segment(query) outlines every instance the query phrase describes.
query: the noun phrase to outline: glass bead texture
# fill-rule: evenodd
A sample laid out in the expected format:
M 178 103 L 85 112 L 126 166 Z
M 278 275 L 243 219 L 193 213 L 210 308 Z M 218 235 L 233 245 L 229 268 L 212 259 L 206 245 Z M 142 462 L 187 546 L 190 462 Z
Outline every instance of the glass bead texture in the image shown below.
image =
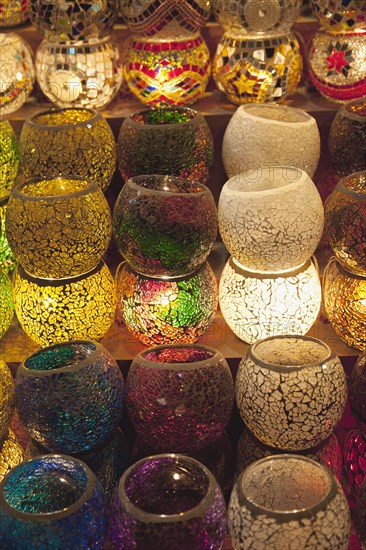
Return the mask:
M 16 137 L 11 124 L 6 120 L 0 120 L 0 200 L 0 204 L 2 200 L 8 196 L 17 176 L 19 163 L 19 150 Z
M 332 163 L 338 174 L 343 177 L 352 173 L 366 169 L 366 100 L 365 98 L 349 102 L 340 107 L 332 123 L 329 134 L 328 145 Z
M 80 1 L 60 0 L 30 0 L 30 18 L 32 23 L 41 34 L 49 40 L 53 40 L 63 42 L 88 40 L 92 38 L 102 38 L 110 33 L 116 17 L 116 4 L 115 0 L 84 0 Z
M 356 503 L 354 515 L 354 520 L 356 531 L 362 544 L 365 545 L 366 543 L 366 480 L 362 486 L 359 496 Z
M 217 210 L 211 191 L 203 184 L 171 176 L 153 175 L 149 176 L 136 176 L 125 183 L 116 201 L 113 213 L 113 228 L 115 240 L 120 253 L 130 264 L 133 269 L 149 277 L 167 277 L 172 278 L 188 275 L 198 269 L 206 259 L 212 248 L 217 235 Z
M 14 314 L 13 289 L 10 280 L 6 274 L 2 271 L 0 271 L 0 339 L 2 338 L 9 328 Z
M 0 33 L 0 50 L 2 54 L 0 57 L 0 116 L 9 115 L 21 107 L 25 102 L 32 90 L 35 78 L 35 74 L 32 56 L 31 49 L 27 42 L 18 34 L 12 32 L 8 33 Z
M 89 271 L 95 267 L 104 255 L 110 242 L 112 231 L 112 222 L 110 209 L 107 201 L 98 185 L 90 180 L 68 176 L 49 179 L 30 179 L 12 189 L 8 204 L 6 215 L 6 234 L 11 248 L 15 256 L 27 272 L 37 277 L 60 279 L 61 278 L 76 276 Z
M 54 452 L 76 453 L 88 450 L 101 444 L 111 436 L 117 427 L 122 414 L 124 395 L 124 381 L 120 370 L 116 362 L 104 346 L 95 342 L 79 340 L 67 342 L 44 348 L 27 358 L 17 369 L 15 390 L 18 413 L 24 426 L 32 437 L 47 449 Z
M 280 102 L 295 92 L 301 77 L 303 65 L 298 42 L 295 36 L 291 33 L 274 37 L 257 35 L 245 38 L 238 38 L 225 32 L 217 46 L 216 52 L 212 62 L 214 79 L 219 90 L 225 93 L 229 101 L 238 105 L 246 103 L 262 103 L 270 101 Z
M 23 450 L 14 433 L 10 429 L 9 428 L 0 440 L 0 483 L 9 472 L 16 466 L 21 463 L 24 459 L 23 454 Z
M 15 268 L 16 264 L 16 260 L 14 255 L 10 247 L 6 234 L 6 213 L 8 198 L 3 198 L 5 199 L 0 200 L 0 270 L 6 273 L 10 272 Z
M 333 430 L 343 415 L 347 396 L 347 385 L 344 369 L 339 359 L 323 341 L 304 336 L 275 336 L 252 343 L 239 365 L 235 386 L 238 410 L 245 424 L 260 441 L 273 447 L 293 451 L 308 449 L 319 444 L 332 435 Z
M 27 0 L 5 0 L 0 2 L 0 28 L 12 27 L 15 26 L 20 25 L 27 21 L 28 17 L 29 1 Z
M 210 471 L 201 463 L 187 456 L 170 454 L 162 454 L 142 459 L 124 472 L 111 503 L 109 534 L 114 548 L 118 550 L 131 550 L 135 548 L 142 550 L 149 550 L 153 541 L 154 547 L 163 550 L 206 550 L 221 547 L 226 531 L 226 507 L 222 493 Z
M 49 455 L 39 457 L 16 466 L 7 476 L 0 485 L 0 509 L 2 521 L 0 539 L 3 548 L 22 550 L 40 550 L 44 548 L 51 550 L 74 550 L 78 548 L 103 548 L 106 532 L 106 499 L 100 483 L 86 464 L 69 456 L 63 455 Z
M 366 479 L 366 438 L 362 431 L 357 428 L 348 432 L 344 442 L 344 468 L 351 499 L 356 501 L 358 496 L 364 479 Z
M 45 346 L 77 339 L 87 339 L 98 340 L 105 334 L 113 321 L 116 305 L 116 295 L 114 281 L 110 271 L 103 261 L 95 269 L 81 276 L 65 279 L 43 279 L 29 276 L 19 264 L 15 273 L 14 292 L 15 310 L 19 323 L 28 336 L 41 346 Z
M 60 107 L 73 107 L 102 109 L 117 95 L 122 83 L 122 67 L 118 49 L 108 36 L 101 40 L 92 39 L 75 44 L 43 41 L 37 49 L 35 57 L 35 64 L 38 82 L 41 90 L 51 102 Z
M 187 107 L 167 107 L 158 109 L 150 108 L 136 112 L 125 118 L 119 132 L 117 149 L 118 153 L 119 170 L 125 181 L 135 176 L 150 174 L 161 174 L 175 176 L 207 184 L 213 160 L 213 138 L 206 120 L 199 112 Z
M 128 413 L 137 433 L 152 449 L 163 452 L 188 452 L 205 446 L 217 440 L 223 433 L 229 421 L 234 401 L 234 384 L 229 366 L 221 353 L 215 349 L 195 344 L 197 345 L 177 345 L 153 347 L 142 351 L 133 359 L 126 381 L 126 405 Z
M 225 321 L 237 337 L 250 344 L 267 337 L 277 335 L 305 335 L 315 322 L 319 313 L 321 304 L 321 286 L 318 272 L 313 263 L 309 260 L 297 270 L 276 274 L 251 272 L 231 257 L 226 264 L 220 279 L 219 294 L 220 308 Z
M 352 371 L 349 384 L 349 396 L 350 404 L 353 416 L 357 419 L 357 421 L 363 432 L 366 434 L 366 350 L 358 356 L 358 357 Z
M 324 212 L 322 200 L 316 186 L 307 174 L 300 169 L 286 166 L 264 166 L 237 174 L 228 180 L 222 189 L 219 197 L 218 216 L 220 235 L 228 251 L 235 259 L 249 270 L 261 272 L 281 272 L 299 267 L 314 253 L 323 233 L 324 221 Z
M 7 432 L 15 407 L 15 398 L 13 377 L 9 368 L 4 360 L 0 356 L 0 441 Z
M 64 108 L 66 109 L 55 109 L 38 113 L 25 121 L 22 128 L 19 143 L 21 154 L 21 169 L 27 178 L 54 176 L 78 176 L 95 181 L 103 191 L 108 187 L 114 174 L 116 166 L 116 144 L 111 128 L 101 114 L 92 109 Z
M 337 183 L 336 187 L 326 201 L 325 206 L 325 225 L 329 240 L 329 242 L 334 254 L 344 267 L 353 273 L 366 276 L 366 170 L 347 175 Z
M 269 457 L 256 461 L 246 468 L 239 477 L 231 495 L 228 511 L 229 530 L 235 547 L 239 550 L 275 550 L 282 549 L 311 550 L 348 550 L 351 523 L 348 504 L 340 484 L 326 467 L 308 458 L 297 455 L 282 455 Z
M 360 98 L 366 94 L 366 73 L 365 68 L 366 46 L 365 34 L 363 32 L 337 33 L 318 31 L 311 42 L 308 59 L 310 79 L 317 90 L 325 97 L 331 101 L 344 102 Z
M 329 322 L 340 339 L 350 346 L 362 351 L 366 349 L 366 276 L 362 277 L 354 274 L 342 267 L 340 263 L 333 257 L 328 263 L 324 272 L 323 281 L 323 299 L 325 312 Z
M 175 105 L 180 106 L 189 105 L 203 97 L 210 75 L 211 66 L 209 49 L 201 35 L 197 33 L 189 37 L 179 40 L 171 39 L 161 40 L 158 33 L 153 39 L 144 39 L 132 34 L 124 43 L 124 78 L 130 90 L 141 103 L 163 107 Z
M 317 167 L 320 156 L 320 136 L 316 120 L 303 110 L 281 105 L 259 104 L 246 104 L 239 107 L 232 116 L 225 131 L 222 148 L 222 156 L 225 169 L 229 179 L 242 172 L 263 167 L 268 169 L 268 166 L 283 166 L 299 168 L 304 171 L 312 178 Z M 263 151 L 267 152 L 263 156 Z
M 147 346 L 170 344 L 186 344 L 193 343 L 205 333 L 214 319 L 217 309 L 218 295 L 216 278 L 209 264 L 205 262 L 200 269 L 190 275 L 173 280 L 148 278 L 137 273 L 126 262 L 122 265 L 117 278 L 117 320 L 124 323 L 129 332 L 138 340 Z
M 311 7 L 314 14 L 318 19 L 323 28 L 335 33 L 346 32 L 354 32 L 362 29 L 366 31 L 366 2 L 363 0 L 310 0 Z

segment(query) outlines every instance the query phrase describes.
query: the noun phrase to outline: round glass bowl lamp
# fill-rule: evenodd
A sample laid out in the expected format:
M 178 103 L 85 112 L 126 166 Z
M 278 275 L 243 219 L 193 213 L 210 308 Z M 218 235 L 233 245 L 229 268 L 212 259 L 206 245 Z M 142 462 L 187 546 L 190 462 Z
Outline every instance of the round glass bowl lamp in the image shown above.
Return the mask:
M 27 274 L 20 265 L 15 272 L 14 293 L 15 310 L 20 325 L 30 338 L 42 346 L 78 339 L 89 339 L 98 340 L 105 334 L 113 321 L 116 304 L 116 297 L 114 281 L 110 271 L 104 262 L 100 262 L 96 268 L 86 274 L 65 279 L 44 279 L 33 277 Z
M 295 548 L 299 550 L 312 550 L 316 548 L 326 550 L 348 550 L 351 523 L 348 503 L 340 484 L 326 467 L 308 458 L 297 455 L 283 455 L 269 457 L 256 461 L 246 468 L 239 477 L 231 495 L 228 511 L 229 530 L 235 547 L 239 550 L 261 550 L 265 548 L 269 550 L 277 550 L 281 548 Z
M 231 415 L 234 399 L 234 385 L 230 369 L 222 354 L 215 349 L 195 344 L 197 345 L 175 345 L 154 347 L 141 351 L 133 360 L 126 382 L 126 407 L 136 431 L 143 441 L 154 450 L 165 452 L 187 452 L 201 448 L 217 440 L 223 433 Z
M 8 429 L 0 440 L 0 483 L 9 472 L 16 466 L 21 463 L 24 459 L 24 455 L 22 447 L 18 441 L 14 433 L 10 429 Z M 1 540 L 1 534 L 0 537 Z
M 6 273 L 10 272 L 14 269 L 16 264 L 16 260 L 12 251 L 9 244 L 6 234 L 6 213 L 8 198 L 3 198 L 5 199 L 0 200 L 0 270 Z
M 0 440 L 6 435 L 15 407 L 15 398 L 13 377 L 9 368 L 4 360 L 0 357 Z
M 51 550 L 79 548 L 86 548 L 91 546 L 102 549 L 106 534 L 106 499 L 100 483 L 87 465 L 67 455 L 43 455 L 32 460 L 21 463 L 8 474 L 0 486 L 0 509 L 2 521 L 2 528 L 0 539 L 3 548 L 16 548 L 20 550 L 34 550 L 45 547 Z
M 366 349 L 366 276 L 362 277 L 354 274 L 342 267 L 340 263 L 333 257 L 330 260 L 324 272 L 323 281 L 323 296 L 325 312 L 329 322 L 336 333 L 346 344 L 362 351 Z
M 350 498 L 351 502 L 356 500 L 356 507 L 357 505 L 357 499 L 363 482 L 366 478 L 366 470 L 365 466 L 366 460 L 366 439 L 362 429 L 357 428 L 347 432 L 343 445 L 344 453 L 344 468 L 346 476 L 347 484 L 350 494 Z
M 352 413 L 355 417 L 363 432 L 366 434 L 366 398 L 365 400 L 366 392 L 366 351 L 365 351 L 359 355 L 352 371 L 349 386 L 349 397 Z M 365 470 L 365 476 L 366 474 L 366 468 Z
M 35 78 L 35 73 L 33 64 L 31 48 L 25 40 L 18 34 L 12 32 L 8 33 L 0 33 L 0 50 L 2 53 L 0 57 L 0 116 L 7 115 L 19 109 L 25 102 L 32 90 Z
M 231 257 L 226 264 L 220 279 L 219 296 L 221 312 L 226 322 L 236 336 L 250 344 L 269 336 L 293 334 L 298 335 L 306 334 L 315 322 L 321 307 L 321 286 L 319 276 L 316 268 L 310 260 L 298 269 L 280 273 L 261 273 L 249 271 Z
M 54 176 L 78 176 L 95 181 L 103 190 L 107 188 L 114 174 L 116 166 L 116 144 L 111 128 L 101 114 L 92 109 L 65 108 L 46 111 L 37 114 L 26 120 L 23 125 L 20 137 L 19 145 L 21 153 L 21 168 L 27 178 Z
M 0 340 L 9 329 L 14 313 L 13 290 L 12 285 L 7 275 L 2 271 L 0 271 Z
M 0 204 L 2 200 L 8 196 L 17 176 L 19 163 L 19 150 L 16 137 L 10 122 L 6 120 L 0 120 L 0 163 L 1 167 L 0 176 Z
M 347 385 L 344 369 L 339 359 L 323 341 L 304 336 L 274 336 L 257 342 L 251 345 L 240 363 L 236 379 L 236 400 L 240 415 L 248 428 L 262 442 L 273 447 L 293 451 L 308 449 L 319 444 L 330 436 L 343 414 L 347 395 Z
M 122 83 L 122 68 L 118 48 L 113 45 L 108 36 L 101 40 L 92 39 L 75 44 L 43 41 L 36 51 L 35 62 L 38 83 L 42 91 L 50 101 L 61 107 L 78 107 L 82 108 L 89 107 L 100 109 L 107 105 L 116 95 Z
M 339 33 L 352 32 L 361 30 L 366 30 L 366 25 L 365 4 L 363 0 L 347 0 L 346 2 L 343 0 L 310 0 L 310 4 L 314 14 L 318 19 L 321 25 L 328 30 L 332 32 Z
M 0 2 L 0 28 L 4 28 L 11 27 L 23 24 L 28 18 L 28 8 L 29 0 L 5 0 Z
M 325 204 L 325 225 L 329 240 L 330 245 L 335 255 L 344 267 L 354 273 L 362 276 L 366 276 L 366 170 L 348 175 L 340 180 L 332 193 L 328 198 Z
M 187 107 L 166 107 L 159 109 L 144 109 L 125 118 L 119 132 L 118 143 L 118 159 L 120 172 L 125 181 L 135 176 L 150 174 L 163 174 L 201 182 L 207 184 L 212 163 L 214 147 L 212 134 L 205 119 L 199 112 Z
M 172 280 L 151 278 L 139 274 L 132 269 L 127 262 L 123 264 L 117 277 L 117 320 L 123 322 L 131 334 L 145 345 L 150 346 L 165 344 L 188 343 L 193 343 L 205 333 L 214 319 L 217 309 L 218 295 L 216 278 L 209 264 L 205 262 L 200 269 L 188 276 Z
M 276 166 L 282 166 L 295 167 L 305 171 L 312 178 L 314 174 L 320 157 L 320 136 L 316 120 L 303 110 L 281 105 L 257 104 L 247 104 L 239 107 L 232 116 L 226 129 L 223 141 L 222 154 L 225 170 L 229 178 L 243 172 L 261 167 Z M 263 151 L 267 152 L 263 156 Z
M 115 241 L 120 252 L 136 271 L 150 277 L 179 277 L 187 275 L 198 269 L 206 259 L 210 252 L 217 236 L 217 215 L 216 206 L 211 191 L 203 184 L 171 176 L 152 175 L 150 176 L 137 176 L 127 181 L 118 196 L 113 213 L 113 226 Z
M 324 225 L 324 211 L 322 201 L 316 186 L 307 174 L 300 169 L 292 167 L 268 166 L 243 172 L 229 179 L 222 189 L 219 199 L 218 212 L 219 228 L 222 239 L 229 252 L 235 259 L 249 270 L 268 272 L 280 272 L 300 266 L 313 254 L 321 238 Z
M 112 232 L 112 223 L 110 209 L 107 201 L 98 185 L 88 180 L 66 176 L 52 179 L 35 179 L 26 181 L 12 190 L 6 213 L 6 232 L 9 243 L 14 255 L 28 273 L 40 278 L 62 278 L 76 276 L 89 271 L 97 265 L 107 250 Z
M 47 449 L 55 452 L 76 453 L 90 449 L 106 441 L 113 433 L 117 427 L 122 415 L 124 384 L 120 369 L 110 353 L 100 344 L 90 341 L 81 340 L 67 342 L 42 349 L 29 357 L 18 367 L 15 388 L 18 412 L 23 424 L 33 439 L 40 443 Z
M 155 548 L 163 550 L 208 550 L 214 548 L 221 548 L 226 532 L 226 507 L 222 493 L 213 475 L 203 464 L 187 456 L 172 454 L 161 454 L 140 460 L 123 473 L 111 504 L 109 534 L 114 548 L 127 550 L 151 548 L 152 541 Z

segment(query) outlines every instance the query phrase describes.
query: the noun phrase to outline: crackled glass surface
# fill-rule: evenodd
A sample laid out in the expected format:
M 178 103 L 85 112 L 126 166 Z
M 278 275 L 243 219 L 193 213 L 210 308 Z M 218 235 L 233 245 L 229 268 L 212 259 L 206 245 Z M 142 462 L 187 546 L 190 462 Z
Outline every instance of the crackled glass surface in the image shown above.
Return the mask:
M 250 346 L 245 356 L 240 362 L 235 385 L 237 405 L 241 416 L 246 425 L 257 438 L 264 443 L 273 447 L 293 451 L 314 447 L 329 437 L 342 416 L 345 406 L 347 394 L 347 387 L 344 369 L 339 359 L 323 341 L 304 336 L 278 336 L 265 339 Z
M 226 247 L 235 259 L 249 270 L 258 271 L 278 272 L 300 266 L 313 254 L 321 238 L 324 225 L 324 211 L 322 201 L 316 186 L 307 174 L 300 169 L 286 166 L 271 166 L 267 165 L 238 174 L 229 179 L 222 189 L 219 199 L 218 216 L 220 234 Z
M 321 286 L 319 276 L 316 268 L 310 260 L 297 270 L 278 274 L 263 273 L 257 273 L 247 270 L 231 257 L 225 266 L 220 279 L 219 296 L 221 312 L 226 322 L 236 336 L 248 343 L 253 343 L 260 339 L 275 335 L 297 334 L 301 335 L 306 333 L 316 321 L 321 305 Z
M 6 212 L 8 199 L 4 198 L 3 200 L 0 200 L 0 270 L 6 273 L 10 272 L 15 268 L 16 264 L 16 260 L 14 255 L 10 247 L 6 234 Z
M 309 75 L 313 84 L 322 95 L 331 101 L 342 102 L 360 98 L 366 94 L 366 81 L 365 66 L 366 46 L 365 33 L 349 33 L 339 34 L 322 31 L 318 31 L 311 42 L 308 61 L 309 65 Z
M 7 331 L 10 325 L 13 318 L 14 312 L 13 292 L 12 285 L 7 275 L 2 271 L 0 271 L 0 340 Z
M 365 351 L 359 355 L 352 371 L 349 386 L 349 396 L 352 413 L 356 418 L 363 432 L 366 434 L 366 351 Z M 366 472 L 366 462 L 365 464 L 365 474 Z
M 9 195 L 16 178 L 18 172 L 19 158 L 19 150 L 16 137 L 10 122 L 6 120 L 0 120 L 0 164 L 1 168 L 0 175 L 0 201 Z
M 162 550 L 205 550 L 221 548 L 226 531 L 226 507 L 222 493 L 210 471 L 199 462 L 186 456 L 170 454 L 163 454 L 146 458 L 136 463 L 123 474 L 111 504 L 109 533 L 114 548 L 122 550 L 147 549 L 153 546 Z
M 357 533 L 362 544 L 365 545 L 366 543 L 366 482 L 364 482 L 360 491 L 360 493 L 356 503 L 354 520 Z
M 333 165 L 340 176 L 345 176 L 357 171 L 366 170 L 366 99 L 364 98 L 355 101 L 349 102 L 340 108 L 336 114 L 330 129 L 328 144 L 332 162 Z
M 24 459 L 23 450 L 14 433 L 8 428 L 5 433 L 0 440 L 0 483 L 9 472 L 16 466 L 21 463 Z
M 366 2 L 363 0 L 310 0 L 310 4 L 313 12 L 323 27 L 333 32 L 342 33 L 353 31 L 366 30 Z
M 43 41 L 36 51 L 35 62 L 38 83 L 42 91 L 50 101 L 61 107 L 89 107 L 100 109 L 107 105 L 116 95 L 122 83 L 122 67 L 118 49 L 108 37 L 101 40 L 92 39 L 74 45 L 72 44 Z
M 125 181 L 134 176 L 150 174 L 164 174 L 196 181 L 207 184 L 213 159 L 213 140 L 211 132 L 205 119 L 201 114 L 191 108 L 177 107 L 167 107 L 159 109 L 144 109 L 125 118 L 120 130 L 118 140 L 118 154 L 119 168 L 122 176 Z
M 113 226 L 115 241 L 120 252 L 135 270 L 147 276 L 156 277 L 178 277 L 187 275 L 199 268 L 209 255 L 217 235 L 217 213 L 215 203 L 210 190 L 202 184 L 170 176 L 136 176 L 126 182 L 117 199 L 113 214 Z
M 344 442 L 344 468 L 351 499 L 355 500 L 358 496 L 363 482 L 366 478 L 366 434 L 362 433 L 362 429 L 357 428 L 348 432 Z
M 5 0 L 0 2 L 0 28 L 17 26 L 25 22 L 28 18 L 29 0 Z
M 15 407 L 15 399 L 13 378 L 10 370 L 5 361 L 0 356 L 0 441 L 7 432 Z
M 124 77 L 130 90 L 142 103 L 164 107 L 174 105 L 182 106 L 191 104 L 203 97 L 209 79 L 211 66 L 209 49 L 201 35 L 197 33 L 189 37 L 183 38 L 177 41 L 173 39 L 161 39 L 159 34 L 155 35 L 153 39 L 144 39 L 133 35 L 124 42 Z
M 186 452 L 201 448 L 215 441 L 222 435 L 231 415 L 234 398 L 234 385 L 230 369 L 222 354 L 214 349 L 199 345 L 173 345 L 150 348 L 141 352 L 135 357 L 129 370 L 126 385 L 126 404 L 128 413 L 138 435 L 154 450 L 166 452 Z
M 100 344 L 88 341 L 72 341 L 45 348 L 27 358 L 17 369 L 15 390 L 18 412 L 22 422 L 30 435 L 47 449 L 56 452 L 75 453 L 90 449 L 101 444 L 109 438 L 117 427 L 122 413 L 124 386 L 122 374 L 116 362 L 106 348 Z
M 340 180 L 332 193 L 328 198 L 325 205 L 325 223 L 330 245 L 335 255 L 344 267 L 356 274 L 366 276 L 366 170 L 348 175 Z
M 299 45 L 295 36 L 291 33 L 272 37 L 259 36 L 244 38 L 235 38 L 228 33 L 224 33 L 218 44 L 213 61 L 213 75 L 218 89 L 226 94 L 228 100 L 235 104 L 252 103 L 252 102 L 261 103 L 269 101 L 281 101 L 295 92 L 301 77 L 303 64 Z
M 30 46 L 20 35 L 11 32 L 9 33 L 0 33 L 0 51 L 2 52 L 0 58 L 0 116 L 12 113 L 21 107 L 25 102 L 32 90 L 35 78 L 35 74 Z
M 310 459 L 295 455 L 277 455 L 254 462 L 240 475 L 232 493 L 228 510 L 229 531 L 235 547 L 239 550 L 277 550 L 281 548 L 303 550 L 347 550 L 350 536 L 350 514 L 348 504 L 340 484 L 326 467 Z
M 41 179 L 29 180 L 13 189 L 8 204 L 6 216 L 6 232 L 9 243 L 15 256 L 27 272 L 37 277 L 52 278 L 60 278 L 76 276 L 89 271 L 95 267 L 106 252 L 110 241 L 112 230 L 111 212 L 107 201 L 98 185 L 88 180 L 66 176 L 52 179 Z
M 44 548 L 51 550 L 85 548 L 103 548 L 106 532 L 106 504 L 104 492 L 99 482 L 87 465 L 80 461 L 64 455 L 40 456 L 15 467 L 0 486 L 0 498 L 1 526 L 0 542 L 3 548 L 17 548 L 17 550 L 40 550 Z
M 338 336 L 347 344 L 362 351 L 366 349 L 366 276 L 362 277 L 354 274 L 343 268 L 339 262 L 332 258 L 329 262 L 324 273 L 323 282 L 323 296 L 325 312 L 329 322 Z
M 14 293 L 14 300 L 16 315 L 21 326 L 30 338 L 42 346 L 63 342 L 75 339 L 100 339 L 107 331 L 113 321 L 116 305 L 116 295 L 114 281 L 110 271 L 102 261 L 95 269 L 81 276 L 65 279 L 43 279 L 29 276 L 20 265 L 15 272 Z
M 314 174 L 320 157 L 320 136 L 316 120 L 303 110 L 286 106 L 262 104 L 247 104 L 239 107 L 232 116 L 226 129 L 223 141 L 222 154 L 225 170 L 229 178 L 246 170 L 250 170 L 261 167 L 276 166 L 292 166 L 305 171 L 311 178 Z M 267 152 L 264 156 L 263 151 Z
M 19 145 L 21 153 L 21 168 L 27 178 L 53 176 L 78 176 L 93 180 L 104 190 L 108 187 L 116 168 L 116 144 L 111 128 L 101 114 L 92 109 L 66 108 L 68 109 L 56 109 L 39 113 L 26 120 L 23 125 L 20 137 Z

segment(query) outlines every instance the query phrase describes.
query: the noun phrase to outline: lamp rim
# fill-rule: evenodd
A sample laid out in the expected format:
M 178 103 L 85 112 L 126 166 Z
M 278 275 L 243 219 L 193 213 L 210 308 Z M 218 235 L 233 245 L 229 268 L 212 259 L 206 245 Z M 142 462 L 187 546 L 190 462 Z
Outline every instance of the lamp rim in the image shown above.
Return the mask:
M 101 119 L 105 120 L 100 113 L 96 109 L 84 107 L 67 107 L 59 108 L 56 107 L 36 113 L 24 122 L 25 127 L 29 126 L 34 128 L 48 130 L 46 131 L 56 132 L 64 130 L 73 129 L 91 124 L 93 124 Z M 56 115 L 68 111 L 77 111 L 90 113 L 90 117 L 86 120 L 78 121 L 75 123 L 53 124 L 53 125 L 37 122 L 37 119 L 47 115 Z
M 174 370 L 192 370 L 218 363 L 222 359 L 226 360 L 220 351 L 214 348 L 201 344 L 183 344 L 185 343 L 180 344 L 165 344 L 150 347 L 140 351 L 134 358 L 131 367 L 135 364 L 137 366 L 141 366 L 149 368 L 154 368 Z M 153 361 L 144 357 L 147 354 L 156 351 L 162 350 L 164 349 L 195 349 L 209 352 L 212 355 L 206 359 L 189 362 L 182 362 L 166 363 L 157 361 Z

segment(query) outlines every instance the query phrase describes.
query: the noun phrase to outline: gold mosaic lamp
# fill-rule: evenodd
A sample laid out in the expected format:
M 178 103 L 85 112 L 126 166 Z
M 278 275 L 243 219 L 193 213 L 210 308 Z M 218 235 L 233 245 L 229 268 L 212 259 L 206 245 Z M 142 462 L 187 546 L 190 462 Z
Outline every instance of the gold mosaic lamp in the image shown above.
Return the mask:
M 9 121 L 5 120 L 0 120 L 0 164 L 1 168 L 0 173 L 0 201 L 4 198 L 8 196 L 17 176 L 19 163 L 19 149 L 14 131 Z
M 0 2 L 0 28 L 6 28 L 15 26 L 20 25 L 26 22 L 28 18 L 29 0 L 4 0 Z

